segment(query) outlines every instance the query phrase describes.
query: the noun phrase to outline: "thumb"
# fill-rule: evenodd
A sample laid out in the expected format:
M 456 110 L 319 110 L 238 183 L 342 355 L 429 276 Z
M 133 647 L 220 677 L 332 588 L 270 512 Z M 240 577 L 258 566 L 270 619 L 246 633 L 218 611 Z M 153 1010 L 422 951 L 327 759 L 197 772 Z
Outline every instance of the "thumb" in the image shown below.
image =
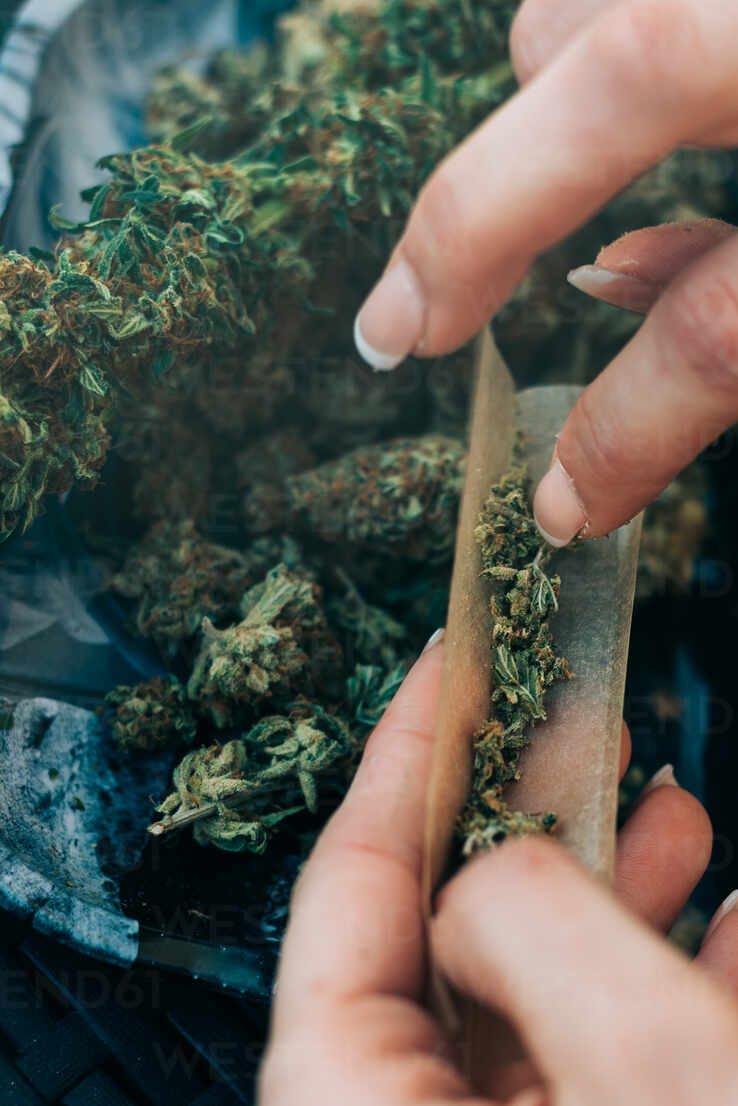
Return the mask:
M 552 842 L 530 839 L 509 844 L 470 863 L 442 892 L 431 928 L 432 949 L 437 961 L 456 986 L 503 1013 L 516 1025 L 554 1102 L 616 1106 L 698 1102 L 706 1106 L 738 1101 L 738 1068 L 733 1057 L 738 1037 L 738 1014 L 728 995 L 615 902 L 610 893 Z
M 659 249 L 646 262 L 644 246 L 653 245 L 653 230 L 632 235 L 630 244 L 610 247 L 611 252 L 631 253 L 628 263 L 615 256 L 608 268 L 618 276 L 651 281 L 654 305 L 638 333 L 579 399 L 560 433 L 552 465 L 537 489 L 533 508 L 540 528 L 552 545 L 563 545 L 578 533 L 593 537 L 605 534 L 637 514 L 705 447 L 738 419 L 738 235 L 721 223 L 695 231 L 693 246 L 686 245 L 673 229 L 660 235 Z M 625 305 L 622 282 L 616 292 L 611 285 L 609 299 Z M 648 310 L 648 295 L 640 308 Z M 719 244 L 707 247 L 710 237 Z M 603 254 L 595 268 L 601 271 Z M 668 280 L 681 267 L 678 277 Z
M 569 273 L 568 280 L 575 287 L 586 294 L 618 307 L 645 314 L 651 309 L 669 284 L 686 268 L 726 239 L 736 234 L 736 228 L 722 220 L 706 218 L 647 227 L 627 233 L 600 251 L 594 265 L 584 265 Z

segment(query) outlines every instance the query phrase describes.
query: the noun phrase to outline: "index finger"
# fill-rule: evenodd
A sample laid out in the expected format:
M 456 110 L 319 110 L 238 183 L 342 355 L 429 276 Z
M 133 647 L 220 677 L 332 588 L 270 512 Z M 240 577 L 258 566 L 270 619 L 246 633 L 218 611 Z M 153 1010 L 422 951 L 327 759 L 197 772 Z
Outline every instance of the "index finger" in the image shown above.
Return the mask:
M 435 645 L 421 656 L 369 740 L 362 762 L 346 799 L 323 832 L 299 880 L 282 953 L 274 1024 L 303 1017 L 306 1003 L 367 994 L 392 994 L 416 998 L 421 988 L 424 950 L 420 906 L 420 883 L 425 795 L 441 670 L 443 649 Z
M 491 116 L 442 163 L 423 188 L 403 236 L 381 281 L 376 285 L 357 317 L 356 332 L 360 352 L 376 368 L 390 369 L 408 354 L 437 355 L 459 346 L 483 326 L 519 282 L 535 255 L 569 233 L 637 175 L 680 145 L 694 140 L 706 129 L 715 130 L 735 109 L 738 74 L 734 10 L 722 0 L 627 0 L 603 12 L 586 25 L 536 78 Z

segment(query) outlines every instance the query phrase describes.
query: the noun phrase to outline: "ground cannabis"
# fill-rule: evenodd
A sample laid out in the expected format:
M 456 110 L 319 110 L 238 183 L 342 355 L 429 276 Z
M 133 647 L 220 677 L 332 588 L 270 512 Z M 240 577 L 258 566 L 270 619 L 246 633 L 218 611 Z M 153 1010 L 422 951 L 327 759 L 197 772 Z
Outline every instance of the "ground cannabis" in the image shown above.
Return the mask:
M 546 716 L 544 698 L 547 689 L 554 681 L 571 677 L 566 660 L 555 653 L 549 622 L 558 605 L 560 578 L 545 571 L 554 551 L 541 540 L 530 509 L 525 467 L 515 463 L 492 489 L 479 518 L 475 536 L 481 552 L 483 574 L 491 584 L 493 694 L 491 717 L 475 737 L 471 794 L 459 819 L 458 830 L 464 855 L 493 846 L 511 835 L 552 830 L 556 823 L 555 813 L 528 814 L 512 811 L 502 797 L 506 785 L 519 778 L 519 756 L 531 739 L 531 729 Z

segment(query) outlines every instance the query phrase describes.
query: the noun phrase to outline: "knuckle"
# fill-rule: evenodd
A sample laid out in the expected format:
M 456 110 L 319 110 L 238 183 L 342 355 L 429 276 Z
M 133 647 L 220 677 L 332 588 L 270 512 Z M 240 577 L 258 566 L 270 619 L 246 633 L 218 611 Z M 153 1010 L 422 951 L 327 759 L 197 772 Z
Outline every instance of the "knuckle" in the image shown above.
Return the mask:
M 518 10 L 512 22 L 509 39 L 509 45 L 512 65 L 519 82 L 523 84 L 530 80 L 542 66 L 544 61 L 540 48 L 540 11 L 538 11 L 534 0 L 526 0 Z
M 738 396 L 738 288 L 726 273 L 714 273 L 707 279 L 691 279 L 687 276 L 674 286 L 670 295 L 669 321 L 672 341 L 689 371 L 699 378 L 700 386 L 718 395 L 723 394 L 734 401 Z
M 601 21 L 593 33 L 592 54 L 601 69 L 616 85 L 652 98 L 661 93 L 678 100 L 686 93 L 686 84 L 696 79 L 695 45 L 699 38 L 695 17 L 688 5 L 678 0 L 636 0 L 617 7 L 607 19 Z
M 416 274 L 423 289 L 427 315 L 423 347 L 425 355 L 444 352 L 460 345 L 490 318 L 524 274 L 527 260 L 497 251 L 490 244 L 489 211 L 480 204 L 478 195 L 472 191 L 474 181 L 463 170 L 465 155 L 456 154 L 443 161 L 421 192 L 400 247 Z
M 587 488 L 613 488 L 622 485 L 626 469 L 640 471 L 649 458 L 643 455 L 643 444 L 629 435 L 627 427 L 622 426 L 612 415 L 610 408 L 601 402 L 596 390 L 590 387 L 582 393 L 559 441 L 559 455 L 564 466 L 584 500 L 585 509 L 589 508 Z
M 434 292 L 434 285 L 454 288 L 459 281 L 467 282 L 479 264 L 479 233 L 469 214 L 470 205 L 464 202 L 463 188 L 452 156 L 441 164 L 423 188 L 409 223 L 404 248 L 422 281 L 427 281 L 430 286 L 427 291 Z

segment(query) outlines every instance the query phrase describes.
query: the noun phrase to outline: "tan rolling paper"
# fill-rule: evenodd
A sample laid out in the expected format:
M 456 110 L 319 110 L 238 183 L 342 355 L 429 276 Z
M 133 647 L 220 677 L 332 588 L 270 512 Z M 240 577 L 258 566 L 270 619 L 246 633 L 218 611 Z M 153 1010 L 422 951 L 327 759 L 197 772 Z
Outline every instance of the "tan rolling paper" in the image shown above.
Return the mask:
M 488 717 L 491 691 L 489 589 L 480 576 L 481 563 L 473 534 L 477 518 L 495 477 L 503 473 L 508 465 L 515 434 L 515 401 L 513 380 L 493 341 L 490 332 L 485 330 L 478 341 L 476 389 L 473 403 L 467 476 L 460 513 L 444 646 L 444 663 L 438 717 L 436 726 L 426 819 L 424 879 L 427 903 L 440 878 L 451 841 L 454 822 L 468 794 L 471 765 L 471 736 Z
M 560 611 L 551 618 L 556 650 L 567 658 L 576 678 L 553 686 L 547 697 L 548 721 L 538 726 L 521 762 L 522 780 L 509 788 L 506 797 L 514 810 L 554 810 L 559 815 L 558 840 L 595 871 L 610 879 L 614 856 L 621 719 L 640 525 L 640 518 L 605 539 L 583 543 L 576 551 L 564 550 L 554 559 L 553 568 L 561 577 Z M 425 872 L 426 908 L 430 914 L 432 893 L 442 875 L 457 815 L 468 793 L 471 769 L 471 743 L 474 732 L 489 715 L 491 684 L 489 591 L 479 575 L 481 565 L 473 533 L 477 516 L 491 485 L 507 468 L 515 428 L 523 432 L 523 454 L 534 486 L 547 469 L 558 432 L 580 390 L 569 386 L 534 388 L 513 397 L 511 379 L 490 337 L 480 339 L 477 387 L 472 416 L 469 471 L 461 510 L 445 642 L 444 669 L 427 806 Z M 489 1090 L 489 1073 L 523 1055 L 510 1028 L 467 1000 L 453 1002 L 458 1040 L 467 1073 L 480 1090 Z M 451 998 L 440 980 L 434 979 L 431 998 L 440 1016 L 450 1023 Z

